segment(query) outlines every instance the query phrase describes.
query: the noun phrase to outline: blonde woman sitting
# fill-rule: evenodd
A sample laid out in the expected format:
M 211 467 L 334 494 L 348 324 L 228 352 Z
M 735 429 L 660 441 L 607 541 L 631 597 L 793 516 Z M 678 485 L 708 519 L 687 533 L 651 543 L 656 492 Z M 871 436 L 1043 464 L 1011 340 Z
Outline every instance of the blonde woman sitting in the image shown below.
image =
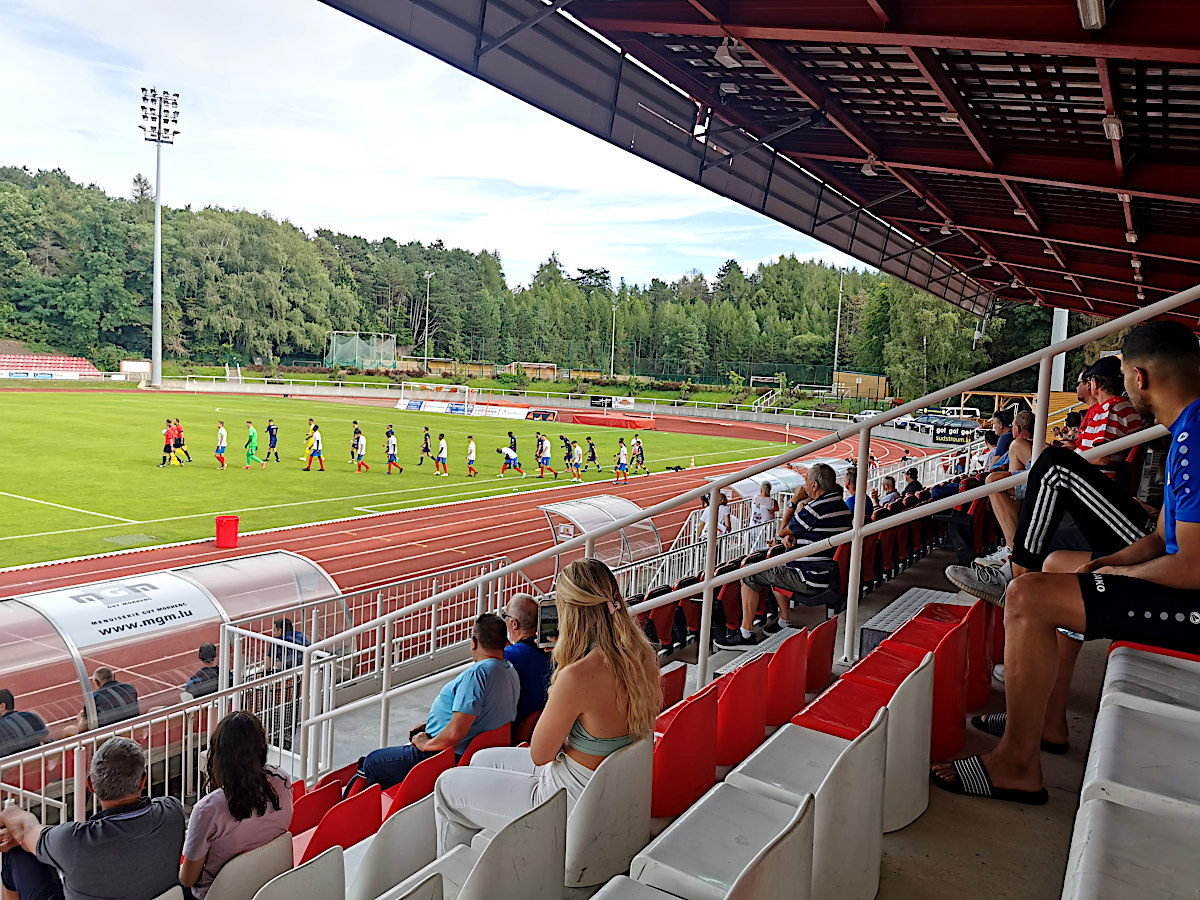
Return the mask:
M 470 766 L 448 770 L 439 777 L 434 792 L 439 856 L 459 844 L 467 844 L 482 828 L 496 831 L 565 787 L 569 813 L 598 766 L 611 754 L 637 740 L 650 739 L 662 700 L 656 653 L 630 615 L 612 572 L 599 560 L 583 559 L 568 565 L 556 579 L 556 597 L 560 634 L 553 652 L 554 669 L 547 704 L 535 728 L 529 748 L 501 748 L 479 751 Z

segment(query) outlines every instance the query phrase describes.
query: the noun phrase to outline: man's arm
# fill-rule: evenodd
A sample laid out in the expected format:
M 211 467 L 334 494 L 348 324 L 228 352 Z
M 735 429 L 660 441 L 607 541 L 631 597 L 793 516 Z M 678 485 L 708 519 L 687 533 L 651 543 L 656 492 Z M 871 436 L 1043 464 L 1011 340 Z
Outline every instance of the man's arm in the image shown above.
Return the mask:
M 27 811 L 15 807 L 11 807 L 0 812 L 0 824 L 7 833 L 11 842 L 22 847 L 32 854 L 36 854 L 38 841 L 42 832 L 45 828 L 37 818 Z
M 1177 522 L 1176 535 L 1179 551 L 1173 554 L 1166 554 L 1134 565 L 1115 568 L 1104 568 L 1096 571 L 1148 580 L 1170 588 L 1186 590 L 1200 590 L 1200 523 Z
M 413 737 L 412 742 L 417 749 L 426 752 L 434 752 L 455 746 L 467 736 L 476 718 L 476 715 L 460 712 L 454 712 L 449 723 L 435 737 L 430 737 L 423 732 Z

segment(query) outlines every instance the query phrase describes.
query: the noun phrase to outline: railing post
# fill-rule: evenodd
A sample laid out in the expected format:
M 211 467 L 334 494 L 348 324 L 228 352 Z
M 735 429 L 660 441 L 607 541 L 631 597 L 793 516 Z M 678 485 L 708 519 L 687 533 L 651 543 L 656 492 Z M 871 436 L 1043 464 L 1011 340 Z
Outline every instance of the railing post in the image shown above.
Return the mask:
M 392 684 L 392 663 L 391 658 L 393 643 L 393 628 L 394 620 L 389 619 L 383 627 L 385 651 L 383 661 L 381 690 L 382 704 L 380 727 L 380 747 L 389 747 L 390 709 L 390 692 Z
M 701 687 L 709 683 L 709 674 L 711 631 L 713 612 L 714 591 L 712 583 L 716 567 L 717 549 L 717 522 L 721 496 L 721 490 L 715 486 L 709 493 L 708 520 L 706 524 L 706 551 L 704 571 L 700 633 L 698 637 L 697 686 Z
M 242 635 L 239 633 L 234 635 L 232 672 L 233 678 L 233 685 L 239 685 L 244 683 L 244 652 Z M 241 709 L 241 693 L 234 695 L 231 699 L 231 710 L 236 711 Z
M 430 654 L 431 656 L 436 652 L 438 639 L 438 619 L 440 603 L 435 602 L 430 608 L 431 615 L 430 636 Z M 438 594 L 438 580 L 435 575 L 431 580 L 431 596 Z
M 74 776 L 73 813 L 75 822 L 82 822 L 87 819 L 86 806 L 87 792 L 85 788 L 87 767 L 86 762 L 86 755 L 81 743 L 73 749 Z
M 592 536 L 588 536 L 585 545 L 585 558 L 595 558 L 595 538 Z
M 384 649 L 384 642 L 386 633 L 386 629 L 382 627 L 377 630 L 377 644 L 376 663 L 377 671 L 382 668 L 388 663 L 387 654 Z M 376 618 L 382 618 L 384 614 L 383 611 L 384 600 L 382 591 L 378 591 L 376 598 Z M 380 746 L 386 746 L 385 743 Z
M 860 433 L 853 517 L 853 526 L 854 537 L 851 544 L 847 590 L 843 660 L 851 663 L 856 657 L 856 638 L 862 567 L 863 539 L 861 532 L 864 524 L 868 499 L 866 491 L 869 457 L 871 429 L 870 424 Z M 840 575 L 835 567 L 832 578 L 840 579 Z
M 1052 353 L 1042 356 L 1039 364 L 1038 383 L 1038 390 L 1036 402 L 1031 465 L 1045 448 L 1048 428 L 1049 412 L 1049 401 L 1053 364 L 1055 354 Z

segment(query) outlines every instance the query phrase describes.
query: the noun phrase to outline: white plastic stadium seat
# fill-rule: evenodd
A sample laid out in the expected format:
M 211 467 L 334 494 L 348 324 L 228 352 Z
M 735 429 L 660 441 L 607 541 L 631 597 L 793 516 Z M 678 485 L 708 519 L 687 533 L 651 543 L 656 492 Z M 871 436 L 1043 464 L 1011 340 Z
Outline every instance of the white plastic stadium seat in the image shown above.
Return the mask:
M 1081 803 L 1098 798 L 1106 798 L 1151 812 L 1169 809 L 1200 824 L 1200 758 L 1195 749 L 1200 740 L 1200 720 L 1182 719 L 1112 703 L 1098 712 L 1081 794 Z
M 1102 693 L 1101 708 L 1115 703 L 1132 708 L 1140 708 L 1168 715 L 1200 719 L 1200 662 L 1147 652 L 1128 647 L 1117 647 L 1109 656 Z
M 868 729 L 852 741 L 789 724 L 785 726 L 728 775 L 725 783 L 742 789 L 757 792 L 797 807 L 810 792 L 815 797 L 815 822 L 812 889 L 813 900 L 871 900 L 878 890 L 882 850 L 882 829 L 888 710 L 881 709 Z
M 436 857 L 436 838 L 433 795 L 431 794 L 390 816 L 373 837 L 346 892 L 347 900 L 374 900 L 434 861 Z
M 1105 799 L 1093 799 L 1082 804 L 1077 814 L 1062 896 L 1066 900 L 1140 900 L 1144 898 L 1191 898 L 1197 896 L 1197 860 L 1200 856 L 1200 832 L 1194 821 L 1165 810 L 1153 812 L 1133 808 Z
M 206 894 L 207 900 L 252 900 L 260 888 L 273 878 L 291 869 L 293 863 L 292 836 L 286 832 L 266 844 L 232 858 L 221 868 Z
M 933 692 L 934 657 L 932 652 L 927 654 L 919 666 L 901 682 L 888 704 L 887 745 L 884 796 L 883 831 L 887 833 L 906 827 L 923 814 L 928 805 Z
M 254 900 L 343 900 L 345 889 L 343 850 L 339 845 L 325 851 L 306 863 L 271 879 L 255 894 Z
M 808 900 L 812 878 L 814 818 L 812 796 L 806 794 L 798 806 L 724 784 L 717 784 L 635 857 L 629 873 L 637 880 L 687 900 Z
M 413 889 L 435 873 L 441 875 L 443 895 L 447 900 L 562 900 L 566 835 L 566 790 L 561 788 L 553 797 L 506 825 L 487 842 L 480 845 L 458 845 L 382 896 L 381 900 L 400 900 L 409 896 Z
M 444 900 L 442 874 L 434 873 L 421 882 L 410 889 L 407 893 L 393 900 Z
M 155 900 L 184 900 L 184 895 L 182 889 L 178 884 L 157 897 Z
M 639 882 L 627 876 L 617 876 L 612 879 L 598 892 L 594 895 L 594 900 L 681 900 L 676 896 Z
M 607 757 L 596 770 L 578 800 L 568 820 L 566 851 L 565 885 L 569 888 L 585 888 L 603 884 L 614 876 L 627 872 L 634 857 L 649 842 L 653 765 L 653 741 L 647 739 L 634 742 Z

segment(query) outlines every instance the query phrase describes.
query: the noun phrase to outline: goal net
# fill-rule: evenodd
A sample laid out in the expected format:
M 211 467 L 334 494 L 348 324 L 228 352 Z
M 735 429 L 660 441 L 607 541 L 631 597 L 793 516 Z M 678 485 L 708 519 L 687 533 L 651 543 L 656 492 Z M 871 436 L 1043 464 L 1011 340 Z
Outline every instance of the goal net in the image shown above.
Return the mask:
M 442 384 L 419 382 L 402 382 L 400 399 L 396 405 L 396 409 L 469 415 L 473 414 L 479 390 L 465 385 Z
M 393 369 L 397 367 L 397 340 L 394 334 L 351 332 L 329 332 L 328 337 L 328 345 L 325 357 L 325 366 L 353 366 L 363 370 L 378 368 L 389 368 Z

